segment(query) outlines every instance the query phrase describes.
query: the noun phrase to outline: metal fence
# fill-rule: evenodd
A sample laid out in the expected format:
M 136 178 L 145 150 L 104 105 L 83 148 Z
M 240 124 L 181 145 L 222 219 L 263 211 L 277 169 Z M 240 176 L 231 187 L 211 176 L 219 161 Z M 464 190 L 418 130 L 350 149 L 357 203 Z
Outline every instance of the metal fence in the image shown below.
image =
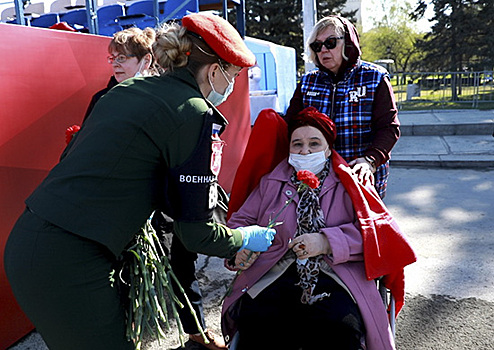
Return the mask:
M 429 108 L 494 108 L 494 78 L 493 71 L 484 71 L 480 72 L 448 72 L 402 73 L 396 73 L 391 76 L 391 80 L 397 103 L 400 109 Z

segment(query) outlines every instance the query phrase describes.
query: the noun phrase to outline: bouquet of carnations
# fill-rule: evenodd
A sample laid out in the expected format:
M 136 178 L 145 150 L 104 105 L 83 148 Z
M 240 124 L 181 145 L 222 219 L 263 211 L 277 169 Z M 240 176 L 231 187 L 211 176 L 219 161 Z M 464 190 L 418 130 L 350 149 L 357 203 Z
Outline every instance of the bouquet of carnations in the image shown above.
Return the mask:
M 161 242 L 151 224 L 149 219 L 141 230 L 135 237 L 129 248 L 126 249 L 123 267 L 120 271 L 113 270 L 109 277 L 112 285 L 117 281 L 124 284 L 126 288 L 121 288 L 128 291 L 127 326 L 126 332 L 128 339 L 133 341 L 138 350 L 141 346 L 144 333 L 159 339 L 165 339 L 165 330 L 170 330 L 170 324 L 168 318 L 168 306 L 170 306 L 173 317 L 177 322 L 180 344 L 184 347 L 184 332 L 178 315 L 177 308 L 188 307 L 196 322 L 197 326 L 206 343 L 207 339 L 189 300 L 183 289 L 172 270 L 168 259 L 166 255 Z M 186 307 L 181 303 L 177 297 L 171 283 L 172 279 L 186 300 Z

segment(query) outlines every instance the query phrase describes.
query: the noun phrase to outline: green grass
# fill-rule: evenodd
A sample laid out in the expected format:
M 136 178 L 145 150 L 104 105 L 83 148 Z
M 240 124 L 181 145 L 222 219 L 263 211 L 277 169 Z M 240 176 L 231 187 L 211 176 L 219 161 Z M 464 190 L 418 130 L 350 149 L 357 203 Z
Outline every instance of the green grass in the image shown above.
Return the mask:
M 476 107 L 473 106 L 471 102 L 467 103 L 451 102 L 441 102 L 421 101 L 417 101 L 403 101 L 397 103 L 400 110 L 419 110 L 442 109 L 474 109 L 487 110 L 494 109 L 494 101 L 486 102 L 479 101 Z
M 478 92 L 472 87 L 466 86 L 462 87 L 462 91 L 453 102 L 451 88 L 439 89 L 422 89 L 420 93 L 420 97 L 414 97 L 409 101 L 406 100 L 406 86 L 394 86 L 395 98 L 400 109 L 405 110 L 438 109 L 494 109 L 494 86 L 481 86 L 482 90 Z

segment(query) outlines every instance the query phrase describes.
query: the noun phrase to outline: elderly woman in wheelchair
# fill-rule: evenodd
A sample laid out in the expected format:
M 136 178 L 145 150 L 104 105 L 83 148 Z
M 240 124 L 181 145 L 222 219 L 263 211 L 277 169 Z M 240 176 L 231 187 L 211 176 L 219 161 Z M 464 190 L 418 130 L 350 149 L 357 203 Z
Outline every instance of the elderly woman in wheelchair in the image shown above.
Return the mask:
M 394 340 L 389 326 L 388 315 L 374 281 L 374 271 L 365 265 L 378 265 L 378 270 L 392 272 L 398 279 L 398 291 L 399 301 L 403 294 L 400 276 L 404 266 L 415 261 L 415 255 L 375 192 L 372 184 L 362 185 L 343 160 L 332 148 L 336 135 L 335 125 L 331 119 L 313 108 L 306 108 L 290 121 L 288 127 L 288 156 L 263 178 L 241 206 L 230 218 L 227 226 L 236 227 L 251 225 L 276 226 L 277 233 L 271 247 L 265 252 L 240 251 L 230 265 L 238 270 L 232 289 L 223 304 L 222 327 L 226 340 L 238 349 L 294 349 L 381 350 L 394 349 Z M 380 225 L 374 225 L 376 211 L 381 219 L 387 215 L 386 236 L 393 236 L 394 243 L 380 238 Z M 267 139 L 273 132 L 265 128 L 257 132 L 255 126 L 251 138 Z M 315 177 L 312 185 L 305 185 L 299 170 L 309 170 L 304 174 Z M 389 249 L 400 249 L 400 257 L 386 255 Z M 286 155 L 286 140 L 282 148 Z M 279 118 L 276 114 L 267 118 Z

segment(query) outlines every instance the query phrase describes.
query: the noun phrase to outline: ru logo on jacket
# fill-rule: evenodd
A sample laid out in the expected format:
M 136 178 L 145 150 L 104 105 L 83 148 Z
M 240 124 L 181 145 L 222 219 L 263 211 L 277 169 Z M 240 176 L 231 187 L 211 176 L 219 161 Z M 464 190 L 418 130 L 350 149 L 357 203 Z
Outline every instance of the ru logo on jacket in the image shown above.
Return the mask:
M 361 86 L 363 87 L 358 87 L 356 88 L 358 89 L 349 91 L 349 101 L 347 101 L 351 103 L 354 102 L 359 102 L 359 98 L 367 96 L 366 95 L 366 86 Z

